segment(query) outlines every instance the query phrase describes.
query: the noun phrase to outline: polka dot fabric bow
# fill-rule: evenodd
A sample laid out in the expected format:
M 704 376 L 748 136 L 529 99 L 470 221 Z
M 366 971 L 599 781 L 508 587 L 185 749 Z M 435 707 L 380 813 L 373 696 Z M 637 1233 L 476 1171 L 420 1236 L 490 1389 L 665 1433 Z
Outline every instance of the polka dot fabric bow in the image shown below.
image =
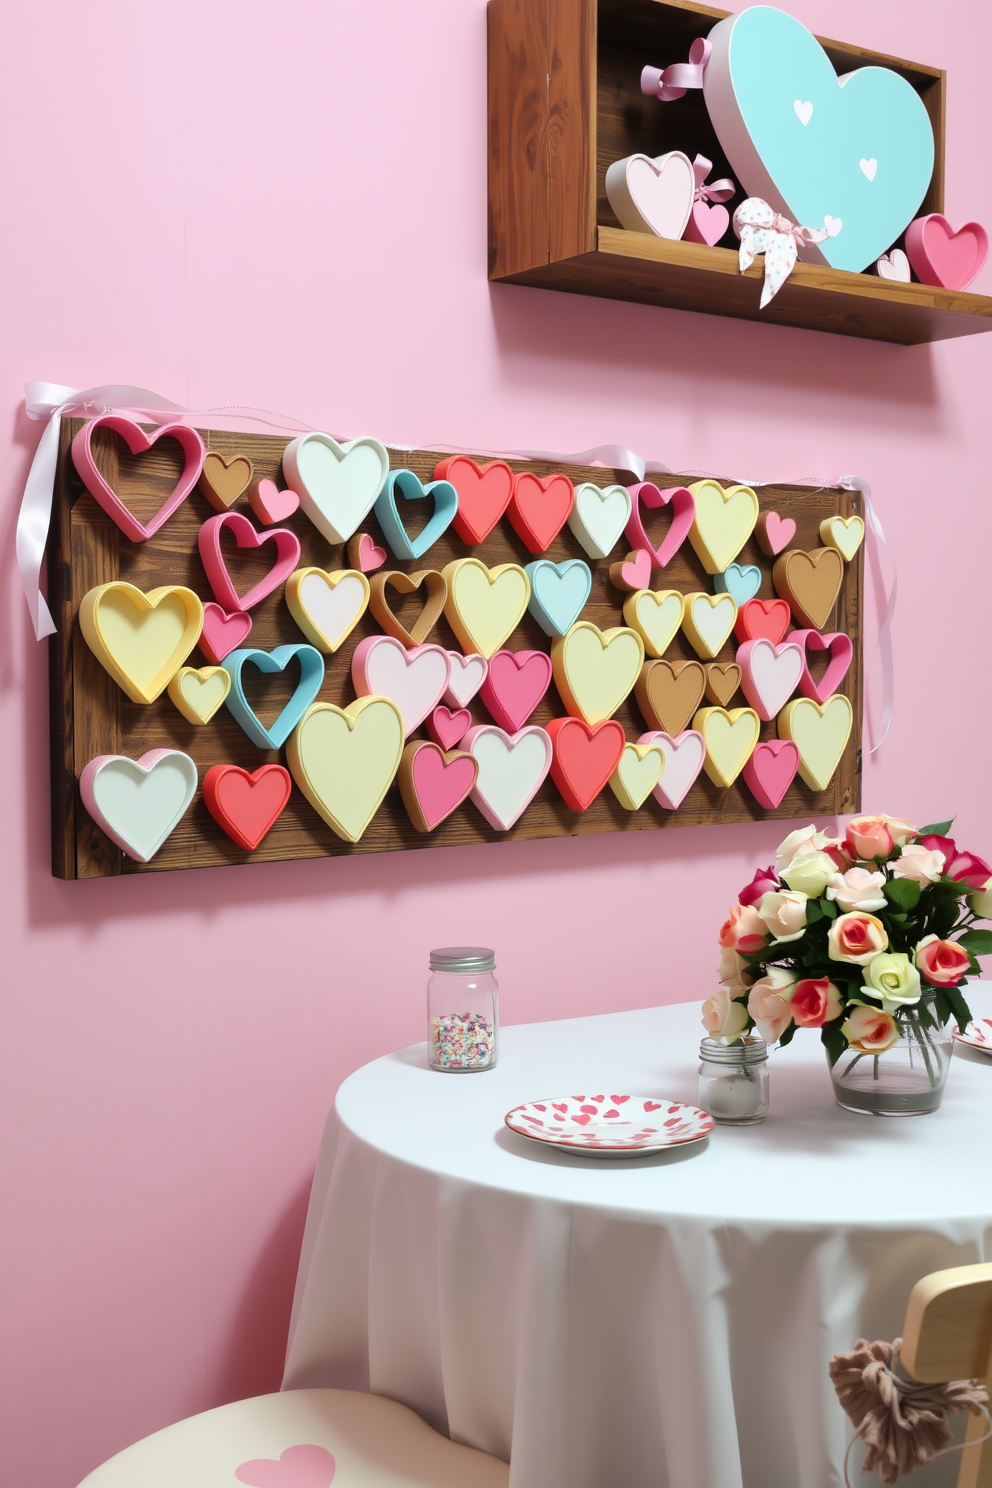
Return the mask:
M 796 262 L 799 247 L 805 244 L 817 243 L 836 236 L 843 226 L 840 219 L 827 217 L 823 228 L 812 228 L 794 225 L 789 219 L 777 213 L 762 198 L 748 198 L 735 210 L 732 227 L 740 240 L 739 260 L 741 273 L 746 272 L 758 254 L 764 254 L 765 266 L 760 308 L 764 308 L 774 297 L 791 272 Z

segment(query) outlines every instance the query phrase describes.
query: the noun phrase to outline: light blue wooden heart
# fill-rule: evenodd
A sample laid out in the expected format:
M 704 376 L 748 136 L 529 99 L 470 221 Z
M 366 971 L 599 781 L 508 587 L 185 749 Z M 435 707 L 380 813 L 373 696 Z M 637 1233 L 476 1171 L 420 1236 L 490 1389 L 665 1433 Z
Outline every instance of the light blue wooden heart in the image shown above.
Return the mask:
M 558 564 L 543 559 L 524 565 L 531 582 L 531 597 L 528 608 L 546 634 L 553 636 L 564 636 L 577 619 L 588 600 L 591 591 L 592 577 L 589 565 L 581 560 L 568 560 Z
M 704 98 L 718 138 L 747 195 L 762 198 L 797 224 L 822 228 L 828 216 L 843 222 L 839 235 L 802 251 L 802 257 L 824 261 L 836 268 L 860 271 L 886 251 L 916 215 L 929 185 L 934 165 L 933 131 L 923 102 L 911 85 L 891 69 L 869 66 L 839 77 L 819 42 L 798 20 L 771 6 L 755 6 L 719 22 L 708 35 L 713 47 L 704 76 Z
M 319 651 L 310 644 L 287 644 L 275 648 L 270 652 L 253 648 L 236 649 L 224 658 L 224 668 L 231 674 L 231 687 L 226 700 L 226 706 L 253 743 L 261 749 L 276 749 L 283 745 L 317 695 L 325 675 L 324 660 Z M 242 684 L 242 669 L 247 663 L 268 674 L 283 671 L 294 657 L 299 657 L 300 679 L 293 694 L 273 723 L 267 727 L 263 725 L 247 701 Z
M 743 566 L 736 564 L 730 564 L 726 571 L 713 575 L 714 590 L 718 593 L 723 592 L 729 593 L 739 608 L 758 593 L 762 580 L 761 570 L 755 566 Z
M 451 523 L 458 509 L 458 494 L 452 483 L 446 480 L 438 480 L 424 486 L 413 471 L 402 469 L 390 472 L 374 506 L 374 511 L 391 550 L 397 558 L 409 560 L 420 559 Z M 397 508 L 397 493 L 407 500 L 421 500 L 429 496 L 433 498 L 434 510 L 427 524 L 415 538 L 409 538 Z

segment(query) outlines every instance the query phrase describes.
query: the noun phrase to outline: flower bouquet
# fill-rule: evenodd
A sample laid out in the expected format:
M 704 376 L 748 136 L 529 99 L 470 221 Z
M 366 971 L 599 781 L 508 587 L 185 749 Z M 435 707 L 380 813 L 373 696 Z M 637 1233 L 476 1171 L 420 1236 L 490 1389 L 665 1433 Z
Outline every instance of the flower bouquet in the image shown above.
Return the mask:
M 937 1108 L 947 1068 L 951 1039 L 945 1028 L 953 1019 L 963 1031 L 971 1015 L 961 990 L 968 976 L 980 973 L 975 956 L 992 952 L 992 931 L 973 928 L 978 919 L 992 919 L 992 867 L 976 855 L 960 850 L 949 836 L 951 821 L 916 829 L 906 821 L 882 815 L 852 820 L 842 838 L 831 839 L 811 825 L 790 834 L 778 848 L 774 866 L 757 871 L 720 929 L 720 990 L 703 1003 L 703 1023 L 710 1037 L 728 1043 L 744 1039 L 754 1027 L 767 1043 L 788 1044 L 800 1027 L 819 1028 L 841 1104 L 860 1110 L 897 1109 L 901 1114 Z M 879 1057 L 901 1044 L 905 1068 L 885 1081 L 879 1074 Z M 854 1073 L 867 1055 L 873 1063 Z M 861 1093 L 845 1099 L 855 1085 Z

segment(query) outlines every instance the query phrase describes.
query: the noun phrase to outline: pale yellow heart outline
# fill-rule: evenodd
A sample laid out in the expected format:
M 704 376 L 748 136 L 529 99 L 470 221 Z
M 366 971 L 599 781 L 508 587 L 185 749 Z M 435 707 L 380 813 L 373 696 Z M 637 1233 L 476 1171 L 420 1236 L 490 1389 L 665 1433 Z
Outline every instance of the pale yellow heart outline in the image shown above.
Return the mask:
M 176 707 L 189 722 L 195 725 L 205 725 L 211 720 L 228 696 L 231 686 L 231 675 L 221 666 L 207 666 L 200 668 L 182 666 L 168 684 L 168 695 Z
M 124 581 L 113 581 L 89 589 L 80 602 L 78 615 L 81 632 L 94 655 L 132 701 L 143 704 L 151 703 L 163 692 L 196 644 L 202 628 L 203 606 L 197 594 L 182 586 L 162 586 L 146 593 Z
M 735 485 L 725 489 L 715 480 L 705 479 L 688 487 L 695 500 L 695 517 L 688 539 L 708 574 L 723 573 L 736 558 L 754 530 L 759 513 L 758 497 L 749 486 Z
M 593 725 L 612 716 L 633 689 L 644 661 L 644 643 L 640 634 L 632 628 L 616 627 L 603 631 L 589 621 L 577 621 L 564 636 L 553 638 L 551 652 L 555 684 L 569 713 L 583 718 L 587 724 Z
M 718 786 L 726 788 L 732 785 L 757 744 L 760 733 L 760 722 L 754 709 L 745 707 L 729 710 L 718 707 L 708 707 L 698 710 L 693 719 L 692 728 L 702 734 L 706 748 L 703 766 L 709 778 Z
M 683 630 L 698 656 L 705 660 L 712 660 L 718 655 L 732 632 L 737 619 L 738 607 L 732 596 L 725 592 L 712 595 L 702 591 L 685 594 L 684 601 Z M 711 615 L 724 617 L 725 623 L 722 632 L 704 632 L 697 620 L 696 607 L 701 606 L 703 616 L 708 619 Z
M 609 783 L 620 804 L 628 811 L 637 811 L 653 791 L 662 775 L 665 764 L 665 753 L 658 744 L 642 744 L 626 742 L 618 764 L 611 777 Z M 657 756 L 657 764 L 652 767 L 651 755 Z
M 530 578 L 522 567 L 511 563 L 489 568 L 479 560 L 471 557 L 452 561 L 441 571 L 449 589 L 444 613 L 465 654 L 479 653 L 488 661 L 515 630 L 527 609 L 531 596 Z
M 404 745 L 404 726 L 398 707 L 388 698 L 372 695 L 356 699 L 344 709 L 320 701 L 311 705 L 286 743 L 287 763 L 297 785 L 318 814 L 339 837 L 350 843 L 357 843 L 377 811 L 398 770 Z
M 629 626 L 640 634 L 643 641 L 646 655 L 656 659 L 661 657 L 682 625 L 685 609 L 685 597 L 680 591 L 668 590 L 637 590 L 626 597 L 623 606 L 623 615 Z
M 778 737 L 790 739 L 796 744 L 799 754 L 799 774 L 811 790 L 820 791 L 827 789 L 842 758 L 852 733 L 854 717 L 852 704 L 844 694 L 836 693 L 821 705 L 808 698 L 794 699 L 785 705 L 777 720 Z
M 848 563 L 853 559 L 864 540 L 865 526 L 863 519 L 856 515 L 846 518 L 838 514 L 823 520 L 819 528 L 819 535 L 822 543 L 837 550 Z

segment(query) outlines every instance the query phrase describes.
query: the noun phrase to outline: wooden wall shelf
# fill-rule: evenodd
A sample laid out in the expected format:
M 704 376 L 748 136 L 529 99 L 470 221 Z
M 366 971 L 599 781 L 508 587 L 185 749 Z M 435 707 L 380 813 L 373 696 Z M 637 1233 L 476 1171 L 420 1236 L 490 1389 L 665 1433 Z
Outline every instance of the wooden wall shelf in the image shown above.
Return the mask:
M 914 345 L 992 330 L 992 298 L 799 263 L 771 306 L 758 310 L 762 260 L 741 277 L 732 232 L 715 248 L 624 231 L 605 196 L 605 174 L 610 163 L 638 150 L 654 157 L 675 147 L 713 160 L 713 178 L 733 173 L 719 145 L 699 91 L 663 105 L 639 92 L 640 67 L 686 59 L 691 41 L 728 13 L 687 0 L 489 0 L 489 278 L 494 281 L 586 294 Z M 935 134 L 935 174 L 920 212 L 943 211 L 945 75 L 942 71 L 820 38 L 839 73 L 870 62 L 893 67 L 918 90 L 930 114 Z

